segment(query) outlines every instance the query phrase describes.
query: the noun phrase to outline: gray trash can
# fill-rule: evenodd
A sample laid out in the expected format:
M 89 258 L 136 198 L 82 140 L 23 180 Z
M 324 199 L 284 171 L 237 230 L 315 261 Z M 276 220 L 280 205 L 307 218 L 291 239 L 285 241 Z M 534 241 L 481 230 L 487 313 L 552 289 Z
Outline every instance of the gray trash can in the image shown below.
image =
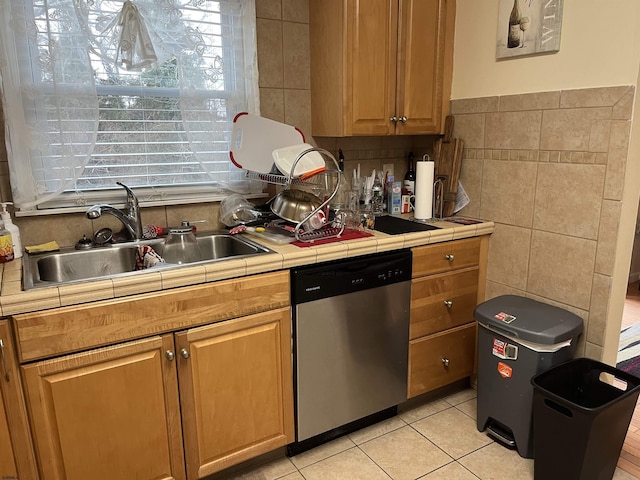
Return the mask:
M 505 445 L 517 448 L 519 455 L 525 458 L 534 458 L 534 450 L 532 421 L 533 415 L 533 394 L 532 377 L 554 366 L 572 359 L 576 352 L 577 338 L 583 331 L 583 320 L 571 312 L 528 298 L 512 295 L 503 295 L 484 302 L 475 308 L 474 317 L 478 324 L 477 417 L 477 427 Z

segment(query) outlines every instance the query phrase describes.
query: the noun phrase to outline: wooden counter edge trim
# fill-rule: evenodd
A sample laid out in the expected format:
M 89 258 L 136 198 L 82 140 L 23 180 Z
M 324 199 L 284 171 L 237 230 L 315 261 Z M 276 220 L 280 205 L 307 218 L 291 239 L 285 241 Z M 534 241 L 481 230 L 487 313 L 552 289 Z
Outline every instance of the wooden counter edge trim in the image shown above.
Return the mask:
M 19 315 L 13 317 L 20 361 L 25 362 L 54 356 L 188 328 L 273 309 L 290 306 L 289 271 L 278 271 L 194 286 L 184 287 L 145 294 Z

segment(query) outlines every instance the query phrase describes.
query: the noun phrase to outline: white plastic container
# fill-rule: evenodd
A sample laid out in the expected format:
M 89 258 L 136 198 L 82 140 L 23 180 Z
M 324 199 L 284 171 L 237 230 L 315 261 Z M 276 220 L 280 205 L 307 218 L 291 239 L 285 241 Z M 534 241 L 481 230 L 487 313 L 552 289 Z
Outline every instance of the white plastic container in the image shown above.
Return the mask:
M 10 202 L 1 202 L 0 205 L 2 209 L 0 213 L 0 218 L 4 224 L 4 228 L 11 234 L 13 248 L 13 252 L 14 258 L 21 258 L 23 255 L 20 233 L 18 226 L 13 223 L 9 213 L 7 210 L 7 205 L 14 205 Z

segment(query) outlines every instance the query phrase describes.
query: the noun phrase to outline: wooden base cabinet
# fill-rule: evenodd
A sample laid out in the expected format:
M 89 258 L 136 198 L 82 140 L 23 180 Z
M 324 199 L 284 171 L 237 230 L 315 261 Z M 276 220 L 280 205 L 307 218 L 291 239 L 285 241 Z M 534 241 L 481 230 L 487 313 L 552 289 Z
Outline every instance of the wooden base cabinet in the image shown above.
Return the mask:
M 22 366 L 39 464 L 41 480 L 79 480 L 144 479 L 181 480 L 185 478 L 180 421 L 180 410 L 173 339 L 170 334 Z
M 24 365 L 23 374 L 42 480 L 109 480 L 113 479 L 166 480 L 198 479 L 293 441 L 293 401 L 290 338 L 290 311 L 287 307 L 191 329 Z
M 37 479 L 37 469 L 33 452 L 21 382 L 14 346 L 7 321 L 3 319 L 0 323 L 0 479 Z
M 450 99 L 455 15 L 455 0 L 310 0 L 311 93 L 312 97 L 312 132 L 314 136 L 407 135 L 442 133 Z
M 290 321 L 290 310 L 287 308 L 190 330 L 176 335 L 187 469 L 189 478 L 200 478 L 292 442 L 294 437 Z
M 484 236 L 413 248 L 413 255 L 409 356 L 409 375 L 408 398 L 414 397 L 472 375 L 475 369 L 476 347 L 476 323 L 472 314 L 476 305 L 484 300 L 484 291 L 488 245 L 488 236 Z

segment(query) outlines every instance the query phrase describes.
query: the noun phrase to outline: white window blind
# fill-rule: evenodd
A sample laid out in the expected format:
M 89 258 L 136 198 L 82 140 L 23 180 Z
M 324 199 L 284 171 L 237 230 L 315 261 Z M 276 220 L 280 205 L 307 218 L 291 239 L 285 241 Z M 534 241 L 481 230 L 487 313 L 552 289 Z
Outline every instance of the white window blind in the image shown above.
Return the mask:
M 233 117 L 240 111 L 258 112 L 254 0 L 135 0 L 128 11 L 121 0 L 0 0 L 8 14 L 0 22 L 0 68 L 7 146 L 14 203 L 21 209 L 83 205 L 105 196 L 105 190 L 118 189 L 117 180 L 135 189 L 142 201 L 219 194 L 226 189 L 246 189 L 242 172 L 229 162 L 229 141 Z M 142 39 L 148 40 L 140 50 L 126 47 Z M 134 23 L 122 23 L 123 17 Z

